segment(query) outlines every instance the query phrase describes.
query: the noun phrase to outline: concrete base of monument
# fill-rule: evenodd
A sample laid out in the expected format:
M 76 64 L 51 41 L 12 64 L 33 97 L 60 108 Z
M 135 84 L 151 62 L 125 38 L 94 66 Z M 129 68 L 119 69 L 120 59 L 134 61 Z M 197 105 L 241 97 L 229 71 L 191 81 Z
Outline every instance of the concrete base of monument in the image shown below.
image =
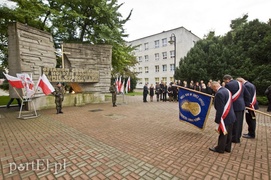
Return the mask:
M 77 93 L 75 94 L 65 94 L 63 103 L 63 107 L 68 106 L 84 106 L 85 104 L 98 103 L 105 102 L 105 94 L 97 93 Z M 43 95 L 39 95 L 41 96 L 34 97 L 33 100 L 35 104 L 36 108 L 36 110 L 47 109 L 55 108 L 55 97 L 52 95 L 45 96 Z M 30 103 L 25 106 L 27 106 L 27 110 L 33 110 L 33 108 Z

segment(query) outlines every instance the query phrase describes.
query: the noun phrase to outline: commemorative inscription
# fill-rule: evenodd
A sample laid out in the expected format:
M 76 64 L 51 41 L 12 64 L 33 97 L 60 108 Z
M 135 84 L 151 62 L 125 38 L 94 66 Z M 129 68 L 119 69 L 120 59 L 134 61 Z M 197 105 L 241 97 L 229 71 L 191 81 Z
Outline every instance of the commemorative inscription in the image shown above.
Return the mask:
M 76 69 L 58 68 L 45 68 L 47 67 L 43 68 L 43 72 L 47 77 L 50 82 L 99 82 L 99 71 L 92 70 L 86 69 Z

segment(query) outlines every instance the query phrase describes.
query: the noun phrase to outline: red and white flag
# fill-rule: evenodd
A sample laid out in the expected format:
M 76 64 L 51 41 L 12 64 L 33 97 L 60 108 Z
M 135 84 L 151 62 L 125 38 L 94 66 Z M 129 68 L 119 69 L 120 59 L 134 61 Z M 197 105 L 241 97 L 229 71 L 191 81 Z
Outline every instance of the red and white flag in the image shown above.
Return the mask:
M 21 79 L 13 76 L 11 76 L 7 74 L 3 73 L 12 87 L 19 88 L 19 89 L 24 88 L 23 84 Z
M 54 87 L 53 87 L 45 75 L 43 74 L 39 79 L 37 85 L 37 86 L 41 88 L 44 94 L 46 95 L 50 94 L 55 91 Z
M 115 93 L 119 93 L 119 91 L 118 84 L 119 86 L 118 80 L 118 76 L 115 81 L 115 85 L 117 92 Z
M 120 79 L 122 79 L 120 75 L 118 82 L 118 92 L 121 92 L 122 80 Z
M 17 73 L 17 75 L 16 73 L 17 77 L 21 79 L 25 89 L 24 91 L 25 91 L 24 93 L 28 99 L 29 98 L 32 97 L 35 93 L 34 87 L 34 83 L 32 79 L 32 73 L 30 77 L 29 74 L 25 73 Z
M 124 93 L 124 82 L 121 82 L 120 87 L 120 91 L 118 92 L 123 93 Z
M 130 90 L 130 76 L 127 80 L 126 85 L 125 91 L 127 94 Z

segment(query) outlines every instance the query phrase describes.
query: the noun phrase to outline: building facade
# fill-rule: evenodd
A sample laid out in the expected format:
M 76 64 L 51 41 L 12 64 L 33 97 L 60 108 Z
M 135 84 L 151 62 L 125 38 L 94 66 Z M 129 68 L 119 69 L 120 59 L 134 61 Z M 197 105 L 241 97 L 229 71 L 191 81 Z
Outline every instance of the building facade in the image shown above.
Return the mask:
M 138 73 L 137 77 L 138 79 L 136 88 L 142 89 L 145 83 L 154 84 L 162 81 L 168 84 L 174 81 L 174 77 L 175 66 L 178 67 L 180 59 L 184 57 L 188 52 L 200 38 L 188 30 L 183 27 L 178 28 L 166 31 L 128 42 L 133 46 L 138 46 L 134 52 L 135 57 L 136 56 L 138 63 L 133 70 Z

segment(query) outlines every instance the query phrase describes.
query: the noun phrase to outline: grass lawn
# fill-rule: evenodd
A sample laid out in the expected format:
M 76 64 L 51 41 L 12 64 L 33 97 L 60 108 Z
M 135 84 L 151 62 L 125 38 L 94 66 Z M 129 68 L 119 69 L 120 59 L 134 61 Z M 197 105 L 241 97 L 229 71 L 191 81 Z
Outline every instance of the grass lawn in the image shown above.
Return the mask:
M 7 105 L 8 101 L 9 103 L 10 97 L 9 96 L 0 96 L 0 106 Z M 18 104 L 16 99 L 13 99 L 15 100 L 11 103 L 14 104 Z

